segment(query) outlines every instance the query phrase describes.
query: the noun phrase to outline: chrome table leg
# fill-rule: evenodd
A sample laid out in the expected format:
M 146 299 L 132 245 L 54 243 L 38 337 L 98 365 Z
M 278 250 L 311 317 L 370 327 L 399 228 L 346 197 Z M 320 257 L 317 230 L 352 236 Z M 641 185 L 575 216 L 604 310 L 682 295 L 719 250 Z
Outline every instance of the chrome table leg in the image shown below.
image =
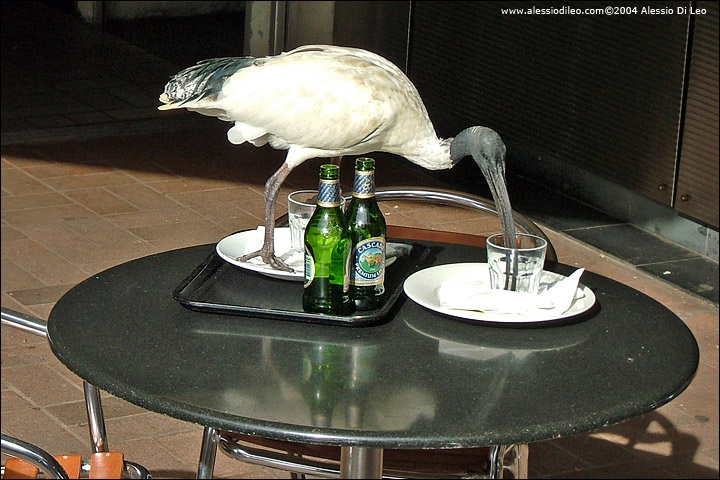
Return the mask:
M 86 407 L 93 453 L 108 452 L 107 436 L 105 426 L 104 417 L 99 389 L 90 383 L 83 381 Z
M 219 435 L 217 430 L 211 427 L 205 427 L 204 429 L 197 475 L 197 479 L 209 479 L 213 476 L 219 438 Z
M 341 455 L 340 478 L 382 478 L 383 449 L 378 448 L 356 447 L 341 447 Z

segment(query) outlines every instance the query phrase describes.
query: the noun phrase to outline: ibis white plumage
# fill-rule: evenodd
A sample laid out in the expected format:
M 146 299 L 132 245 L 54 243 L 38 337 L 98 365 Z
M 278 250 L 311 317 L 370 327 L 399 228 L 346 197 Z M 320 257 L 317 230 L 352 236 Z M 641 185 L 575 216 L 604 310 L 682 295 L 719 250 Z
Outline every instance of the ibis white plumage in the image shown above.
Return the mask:
M 383 57 L 362 49 L 322 45 L 307 45 L 272 57 L 228 57 L 205 60 L 176 74 L 167 84 L 160 98 L 160 110 L 183 108 L 234 123 L 226 135 L 232 144 L 247 142 L 259 147 L 268 144 L 275 149 L 287 149 L 286 160 L 265 184 L 265 237 L 262 249 L 243 258 L 259 256 L 275 269 L 291 270 L 284 262 L 275 256 L 274 246 L 275 205 L 279 187 L 293 169 L 307 159 L 384 152 L 398 155 L 429 170 L 449 169 L 467 155 L 471 155 L 481 169 L 490 186 L 505 232 L 515 232 L 504 178 L 505 146 L 497 133 L 487 127 L 472 127 L 464 130 L 453 139 L 439 139 L 417 89 L 399 68 Z

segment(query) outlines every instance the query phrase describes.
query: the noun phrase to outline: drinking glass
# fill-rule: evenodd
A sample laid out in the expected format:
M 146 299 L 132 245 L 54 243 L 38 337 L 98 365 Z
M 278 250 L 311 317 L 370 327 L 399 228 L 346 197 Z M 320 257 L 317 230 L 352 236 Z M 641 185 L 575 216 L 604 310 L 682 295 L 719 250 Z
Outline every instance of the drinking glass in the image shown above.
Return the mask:
M 304 254 L 304 234 L 307 224 L 315 209 L 317 202 L 317 190 L 300 190 L 292 192 L 288 196 L 288 217 L 291 239 L 291 248 L 286 257 L 289 259 Z M 342 206 L 344 207 L 345 203 L 345 199 L 341 197 Z
M 293 192 L 288 195 L 288 217 L 291 239 L 291 248 L 289 254 L 290 257 L 304 253 L 304 232 L 308 222 L 316 206 L 317 200 L 317 190 L 301 190 Z
M 547 240 L 534 235 L 521 233 L 517 234 L 513 245 L 507 247 L 502 233 L 490 235 L 486 242 L 491 289 L 502 289 L 537 294 L 539 285 L 540 275 L 543 269 L 547 246 Z

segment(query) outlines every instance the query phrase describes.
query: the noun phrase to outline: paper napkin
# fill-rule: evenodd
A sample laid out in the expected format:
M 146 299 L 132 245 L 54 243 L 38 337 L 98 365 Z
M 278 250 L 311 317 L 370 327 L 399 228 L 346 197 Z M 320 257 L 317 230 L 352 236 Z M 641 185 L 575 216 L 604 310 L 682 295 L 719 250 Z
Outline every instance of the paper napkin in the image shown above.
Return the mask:
M 579 280 L 585 268 L 580 268 L 567 277 L 558 280 L 554 275 L 551 277 L 543 272 L 540 281 L 541 285 L 539 294 L 534 294 L 489 288 L 489 281 L 473 281 L 465 279 L 454 279 L 443 282 L 437 289 L 437 296 L 442 308 L 487 312 L 501 314 L 520 314 L 540 310 L 546 311 L 555 310 L 559 316 L 568 310 L 574 300 L 584 297 L 584 292 L 578 286 Z

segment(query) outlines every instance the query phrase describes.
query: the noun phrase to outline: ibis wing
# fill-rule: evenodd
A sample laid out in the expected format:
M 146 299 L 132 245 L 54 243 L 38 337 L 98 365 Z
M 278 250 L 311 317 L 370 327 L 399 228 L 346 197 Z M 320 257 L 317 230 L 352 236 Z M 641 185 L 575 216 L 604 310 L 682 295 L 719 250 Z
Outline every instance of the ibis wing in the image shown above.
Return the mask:
M 279 143 L 324 149 L 343 149 L 358 145 L 368 139 L 392 118 L 391 105 L 385 102 L 382 85 L 366 76 L 378 73 L 371 68 L 360 70 L 326 59 L 307 59 L 301 60 L 269 61 L 258 66 L 242 70 L 227 80 L 215 103 L 228 113 L 228 117 L 242 124 L 266 131 Z

